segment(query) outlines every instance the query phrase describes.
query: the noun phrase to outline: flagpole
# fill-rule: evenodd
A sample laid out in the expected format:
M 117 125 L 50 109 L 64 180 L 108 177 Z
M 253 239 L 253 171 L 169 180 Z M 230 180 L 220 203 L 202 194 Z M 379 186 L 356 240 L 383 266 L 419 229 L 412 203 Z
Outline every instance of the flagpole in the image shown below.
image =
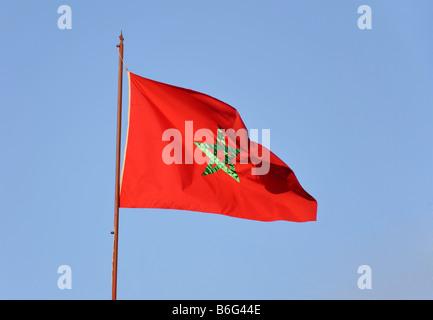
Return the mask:
M 114 235 L 113 251 L 112 280 L 112 300 L 117 300 L 117 275 L 118 245 L 119 223 L 119 208 L 120 186 L 120 160 L 121 132 L 121 127 L 122 105 L 122 91 L 123 69 L 123 40 L 124 40 L 122 32 L 119 38 L 121 43 L 117 45 L 119 52 L 119 61 L 118 84 L 118 97 L 117 120 L 116 156 L 115 186 L 115 195 L 114 218 L 114 232 L 112 232 Z

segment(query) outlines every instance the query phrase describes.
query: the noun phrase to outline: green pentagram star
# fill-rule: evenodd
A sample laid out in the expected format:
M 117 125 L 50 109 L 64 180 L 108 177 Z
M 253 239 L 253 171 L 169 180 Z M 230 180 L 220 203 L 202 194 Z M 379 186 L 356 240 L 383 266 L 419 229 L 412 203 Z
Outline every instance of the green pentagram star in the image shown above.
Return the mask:
M 234 164 L 230 162 L 234 158 L 239 154 L 241 150 L 233 147 L 228 147 L 225 142 L 225 138 L 223 132 L 219 126 L 217 133 L 217 139 L 215 144 L 211 144 L 205 143 L 194 142 L 197 147 L 210 159 L 202 175 L 208 175 L 216 172 L 222 170 L 238 182 L 240 182 Z M 225 159 L 223 163 L 217 156 L 219 150 L 224 151 Z M 213 152 L 210 150 L 212 148 Z

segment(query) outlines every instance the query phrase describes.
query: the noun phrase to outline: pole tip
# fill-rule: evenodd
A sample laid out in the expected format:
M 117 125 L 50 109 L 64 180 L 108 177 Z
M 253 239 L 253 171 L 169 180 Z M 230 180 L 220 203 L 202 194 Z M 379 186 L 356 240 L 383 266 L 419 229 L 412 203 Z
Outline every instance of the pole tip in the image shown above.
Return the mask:
M 122 30 L 121 33 L 119 37 L 119 38 L 122 42 L 124 40 Z

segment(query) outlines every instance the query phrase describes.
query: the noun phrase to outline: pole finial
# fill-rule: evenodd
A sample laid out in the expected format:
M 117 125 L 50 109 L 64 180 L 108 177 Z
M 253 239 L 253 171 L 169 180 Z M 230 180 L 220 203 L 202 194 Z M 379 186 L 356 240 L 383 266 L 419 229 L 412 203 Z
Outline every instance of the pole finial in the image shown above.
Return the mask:
M 119 37 L 120 41 L 120 43 L 115 46 L 119 48 L 120 48 L 121 45 L 123 45 L 123 41 L 124 39 L 122 31 L 121 32 L 121 33 Z

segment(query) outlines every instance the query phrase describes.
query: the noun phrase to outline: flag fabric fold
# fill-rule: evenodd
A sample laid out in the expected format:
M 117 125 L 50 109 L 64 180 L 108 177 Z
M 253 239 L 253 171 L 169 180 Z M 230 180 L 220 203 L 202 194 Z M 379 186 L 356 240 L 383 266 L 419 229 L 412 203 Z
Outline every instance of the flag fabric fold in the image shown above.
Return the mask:
M 265 147 L 249 139 L 246 127 L 236 109 L 221 101 L 203 93 L 166 84 L 145 78 L 129 72 L 129 104 L 128 125 L 120 191 L 120 207 L 129 208 L 157 208 L 174 209 L 221 214 L 239 218 L 262 221 L 274 221 L 281 220 L 301 222 L 316 220 L 317 204 L 316 200 L 302 188 L 293 171 L 280 159 Z

